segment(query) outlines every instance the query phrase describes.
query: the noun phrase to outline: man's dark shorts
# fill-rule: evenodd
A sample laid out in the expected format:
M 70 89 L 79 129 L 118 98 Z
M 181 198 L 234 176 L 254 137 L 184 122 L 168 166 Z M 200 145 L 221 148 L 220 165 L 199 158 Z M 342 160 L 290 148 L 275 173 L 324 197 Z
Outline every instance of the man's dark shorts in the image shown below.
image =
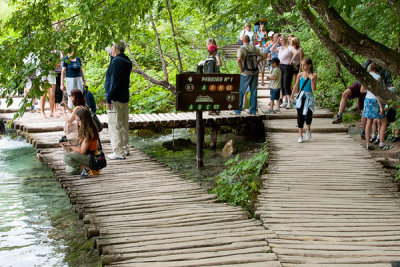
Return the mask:
M 350 98 L 349 96 L 349 99 L 353 99 L 358 98 L 358 108 L 359 110 L 363 110 L 364 105 L 364 101 L 366 94 L 367 93 L 362 93 L 360 92 L 361 88 L 361 84 L 358 82 L 356 82 L 352 84 L 348 89 L 350 89 L 352 94 Z

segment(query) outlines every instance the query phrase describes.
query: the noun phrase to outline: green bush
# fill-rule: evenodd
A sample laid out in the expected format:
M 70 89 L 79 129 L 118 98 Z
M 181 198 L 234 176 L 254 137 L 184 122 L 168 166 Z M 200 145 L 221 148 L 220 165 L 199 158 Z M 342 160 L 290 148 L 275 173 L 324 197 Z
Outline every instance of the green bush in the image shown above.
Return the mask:
M 254 213 L 254 205 L 257 199 L 259 188 L 261 184 L 261 175 L 266 164 L 269 154 L 267 150 L 268 147 L 266 143 L 260 152 L 256 154 L 251 158 L 247 159 L 239 160 L 239 154 L 234 158 L 227 161 L 225 165 L 230 167 L 227 168 L 216 177 L 216 187 L 210 192 L 217 194 L 219 200 L 233 204 L 233 205 L 242 207 L 253 215 Z

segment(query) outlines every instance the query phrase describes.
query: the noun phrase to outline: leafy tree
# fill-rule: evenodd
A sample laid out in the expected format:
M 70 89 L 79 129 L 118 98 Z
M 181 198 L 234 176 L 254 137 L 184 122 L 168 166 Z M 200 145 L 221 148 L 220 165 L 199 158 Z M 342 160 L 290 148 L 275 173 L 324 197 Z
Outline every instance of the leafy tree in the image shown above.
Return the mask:
M 400 40 L 399 1 L 385 1 L 381 0 L 372 2 L 368 1 L 343 1 L 323 0 L 319 1 L 311 0 L 307 1 L 301 0 L 300 1 L 290 0 L 280 1 L 272 0 L 272 5 L 277 13 L 282 15 L 288 12 L 298 12 L 303 20 L 312 28 L 316 35 L 333 56 L 359 81 L 370 90 L 387 102 L 390 100 L 397 99 L 397 97 L 374 79 L 361 66 L 354 57 L 350 54 L 349 50 L 358 55 L 374 60 L 383 67 L 389 70 L 394 74 L 400 75 L 400 60 L 399 47 L 391 48 L 392 42 L 387 40 L 375 40 L 376 36 L 372 36 L 369 28 L 365 28 L 366 25 L 377 25 L 382 26 L 386 24 L 381 22 L 381 16 L 373 16 L 373 14 L 386 14 L 389 19 L 389 23 L 386 28 L 380 27 L 381 35 L 386 37 L 390 35 Z M 357 16 L 361 15 L 362 20 L 353 20 L 352 16 L 353 12 Z M 365 9 L 369 12 L 360 12 L 361 9 Z

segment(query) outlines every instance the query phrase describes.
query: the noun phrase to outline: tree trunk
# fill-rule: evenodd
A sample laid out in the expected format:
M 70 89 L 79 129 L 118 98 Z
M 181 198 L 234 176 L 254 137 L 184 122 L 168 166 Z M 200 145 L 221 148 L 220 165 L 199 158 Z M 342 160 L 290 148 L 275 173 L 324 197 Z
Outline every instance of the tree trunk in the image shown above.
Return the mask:
M 205 20 L 202 18 L 203 25 L 207 36 L 209 39 L 211 36 L 209 34 L 208 30 L 206 26 Z M 200 13 L 203 14 L 202 12 L 200 3 L 199 2 L 198 6 Z
M 393 100 L 397 98 L 397 96 L 388 90 L 381 84 L 376 81 L 367 71 L 363 69 L 361 65 L 355 60 L 340 46 L 336 42 L 331 39 L 327 30 L 319 21 L 310 10 L 307 5 L 300 5 L 299 8 L 300 13 L 303 18 L 311 27 L 321 41 L 330 52 L 355 78 L 369 90 L 376 95 L 382 98 L 383 102 L 388 102 L 389 100 Z
M 174 42 L 177 53 L 177 55 L 179 63 L 180 73 L 183 73 L 183 70 L 182 63 L 178 46 L 177 42 L 176 37 L 173 20 L 171 8 L 170 4 L 170 0 L 166 0 L 167 8 L 169 15 L 171 26 L 172 31 L 174 39 Z
M 167 66 L 163 53 L 161 45 L 160 40 L 155 24 L 154 19 L 151 13 L 150 15 L 151 21 L 154 34 L 155 34 L 158 50 L 160 58 L 161 64 L 162 62 L 162 67 L 164 74 L 164 80 L 167 81 L 168 81 L 168 75 Z
M 329 7 L 329 0 L 318 0 L 320 1 L 309 0 L 310 4 L 319 15 L 324 22 L 328 29 L 330 38 L 339 44 L 346 47 L 355 53 L 363 56 L 374 61 L 383 67 L 389 70 L 393 73 L 400 74 L 400 54 L 394 50 L 391 49 L 386 46 L 371 39 L 367 36 L 359 32 L 349 25 L 338 13 L 333 7 Z
M 347 85 L 342 75 L 342 73 L 341 66 L 339 62 L 336 62 L 336 78 L 337 78 L 341 81 L 344 86 L 345 90 L 347 87 Z

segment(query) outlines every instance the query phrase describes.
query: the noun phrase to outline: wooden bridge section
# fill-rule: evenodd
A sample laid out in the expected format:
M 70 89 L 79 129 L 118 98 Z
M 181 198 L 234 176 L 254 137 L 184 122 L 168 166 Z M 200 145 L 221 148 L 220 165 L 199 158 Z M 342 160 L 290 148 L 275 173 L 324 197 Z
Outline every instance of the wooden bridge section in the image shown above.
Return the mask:
M 268 240 L 283 266 L 302 266 L 306 267 L 335 266 L 391 266 L 395 262 L 400 262 L 400 198 L 391 176 L 384 172 L 381 166 L 373 160 L 367 150 L 336 126 L 326 119 L 316 119 L 312 126 L 320 132 L 314 131 L 311 141 L 297 144 L 298 134 L 286 130 L 295 124 L 294 120 L 282 120 L 280 124 L 270 121 L 266 123 L 268 128 L 274 132 L 268 132 L 272 151 L 268 173 L 262 177 L 263 183 L 256 212 L 266 227 L 275 233 L 276 238 Z
M 131 154 L 126 160 L 108 161 L 108 165 L 99 175 L 81 179 L 65 173 L 65 166 L 61 159 L 65 153 L 58 145 L 58 140 L 63 133 L 59 131 L 64 124 L 63 119 L 49 118 L 45 119 L 40 117 L 39 113 L 26 113 L 24 117 L 16 121 L 12 124 L 19 134 L 38 148 L 38 155 L 53 171 L 57 180 L 65 190 L 85 226 L 88 238 L 94 238 L 96 247 L 102 258 L 103 266 L 156 266 L 267 266 L 276 267 L 281 266 L 266 240 L 274 236 L 259 220 L 248 219 L 248 215 L 242 209 L 225 204 L 217 203 L 216 196 L 210 194 L 197 183 L 187 180 L 183 175 L 156 161 L 135 148 L 131 148 Z M 101 132 L 105 153 L 111 153 L 107 129 Z M 12 114 L 0 114 L 1 121 L 7 123 Z

